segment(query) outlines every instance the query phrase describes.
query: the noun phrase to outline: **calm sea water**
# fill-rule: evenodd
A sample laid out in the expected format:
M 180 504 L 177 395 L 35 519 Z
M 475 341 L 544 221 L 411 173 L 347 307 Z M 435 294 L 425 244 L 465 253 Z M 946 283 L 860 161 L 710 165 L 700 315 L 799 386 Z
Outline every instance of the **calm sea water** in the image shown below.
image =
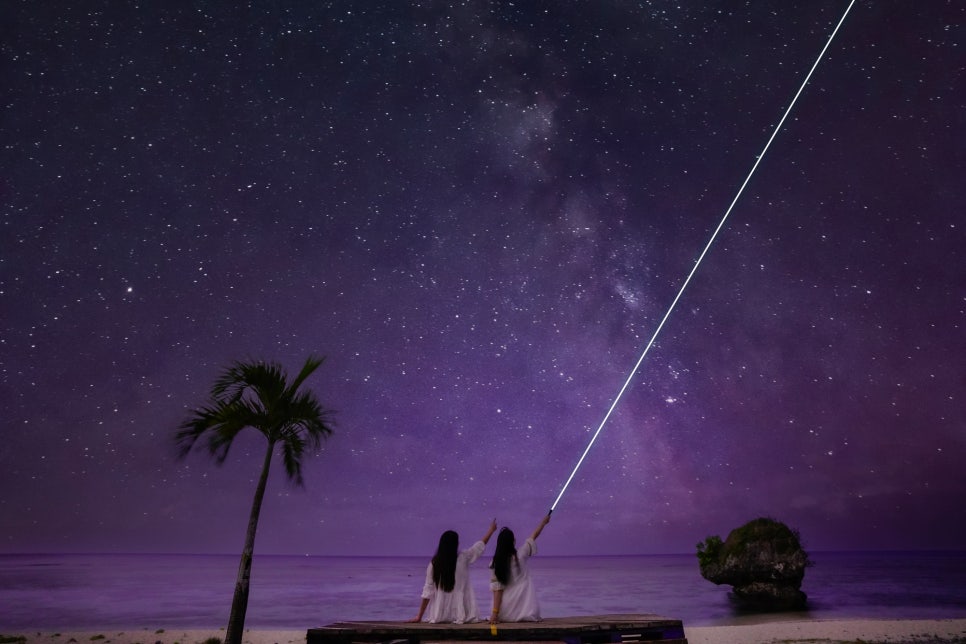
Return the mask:
M 0 555 L 0 632 L 24 630 L 130 628 L 221 628 L 227 621 L 238 557 L 225 555 L 57 555 Z M 256 555 L 246 627 L 302 629 L 342 620 L 403 620 L 415 615 L 427 560 L 407 557 L 349 558 Z M 688 626 L 744 623 L 762 619 L 736 613 L 728 597 L 729 586 L 718 587 L 701 578 L 694 555 L 610 557 L 539 557 L 531 563 L 544 617 L 617 613 L 651 613 L 682 620 Z M 766 619 L 911 618 L 966 618 L 966 553 L 812 553 L 816 566 L 807 569 L 803 589 L 809 596 L 808 612 L 771 615 Z M 479 560 L 471 571 L 482 615 L 488 612 L 490 599 L 484 560 Z

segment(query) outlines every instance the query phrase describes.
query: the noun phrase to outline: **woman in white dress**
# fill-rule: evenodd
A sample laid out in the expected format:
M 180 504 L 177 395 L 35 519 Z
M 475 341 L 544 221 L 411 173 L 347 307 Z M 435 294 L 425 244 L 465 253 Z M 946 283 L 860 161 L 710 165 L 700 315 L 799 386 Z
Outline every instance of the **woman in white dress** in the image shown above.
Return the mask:
M 490 619 L 490 623 L 507 622 L 541 621 L 539 605 L 529 571 L 529 558 L 536 553 L 536 540 L 550 519 L 549 514 L 543 518 L 538 526 L 522 547 L 517 550 L 513 533 L 509 528 L 503 528 L 498 536 L 496 548 L 491 567 L 492 571 L 490 588 L 493 592 L 493 606 Z
M 483 538 L 464 551 L 459 552 L 458 534 L 454 531 L 446 531 L 441 535 L 436 553 L 428 566 L 418 614 L 407 622 L 421 622 L 426 615 L 428 623 L 469 623 L 479 621 L 479 616 L 475 596 L 469 578 L 469 565 L 483 554 L 486 544 L 496 529 L 496 522 L 494 518 Z

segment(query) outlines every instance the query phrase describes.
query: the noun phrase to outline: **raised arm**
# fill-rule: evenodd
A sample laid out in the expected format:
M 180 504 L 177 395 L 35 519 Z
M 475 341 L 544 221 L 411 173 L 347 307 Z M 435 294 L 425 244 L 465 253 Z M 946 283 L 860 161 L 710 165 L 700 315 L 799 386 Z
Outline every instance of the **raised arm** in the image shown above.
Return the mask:
M 537 527 L 532 534 L 530 538 L 535 541 L 541 533 L 544 527 L 549 523 L 550 519 L 550 515 L 549 514 L 542 518 L 540 523 Z
M 486 534 L 482 537 L 481 541 L 486 544 L 496 530 L 497 526 L 496 519 L 494 518 L 491 523 Z

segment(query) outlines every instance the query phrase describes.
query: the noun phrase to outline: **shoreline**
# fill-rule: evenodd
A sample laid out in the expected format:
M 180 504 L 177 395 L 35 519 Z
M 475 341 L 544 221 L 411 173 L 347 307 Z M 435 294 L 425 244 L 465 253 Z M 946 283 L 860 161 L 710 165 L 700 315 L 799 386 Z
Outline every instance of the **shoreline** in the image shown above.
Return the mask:
M 851 619 L 781 621 L 739 625 L 702 626 L 690 627 L 683 625 L 688 644 L 831 644 L 861 641 L 866 644 L 914 642 L 920 644 L 966 643 L 966 617 L 951 619 Z M 202 644 L 212 638 L 223 640 L 225 629 L 143 628 L 139 629 L 63 630 L 47 630 L 24 632 L 0 631 L 0 642 L 36 644 Z M 305 642 L 308 627 L 301 629 L 252 629 L 244 631 L 243 644 L 299 644 Z
M 861 642 L 865 644 L 918 642 L 923 644 L 966 643 L 966 617 L 951 619 L 826 619 L 767 622 L 751 624 L 689 627 L 685 624 L 684 631 L 689 644 L 791 644 L 808 642 L 812 644 Z

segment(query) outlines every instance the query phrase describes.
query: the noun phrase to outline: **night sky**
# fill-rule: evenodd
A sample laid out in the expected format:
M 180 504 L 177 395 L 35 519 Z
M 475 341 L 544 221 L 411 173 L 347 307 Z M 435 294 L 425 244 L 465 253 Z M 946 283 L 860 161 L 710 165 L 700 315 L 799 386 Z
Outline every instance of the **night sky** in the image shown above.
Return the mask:
M 335 433 L 304 463 L 305 489 L 287 485 L 277 460 L 263 508 L 255 553 L 430 555 L 442 529 L 457 529 L 466 543 L 482 535 L 492 517 L 526 535 L 545 514 L 848 4 L 844 1 L 463 2 L 12 2 L 3 4 L 0 211 L 0 552 L 239 552 L 265 442 L 253 429 L 243 434 L 220 469 L 200 451 L 177 461 L 173 435 L 190 408 L 203 404 L 216 375 L 236 358 L 274 360 L 295 373 L 310 353 L 327 359 L 307 384 L 336 414 Z M 959 1 L 858 1 L 542 534 L 542 554 L 693 553 L 697 541 L 769 515 L 799 529 L 807 550 L 962 548 L 966 534 L 966 85 L 966 6 Z

